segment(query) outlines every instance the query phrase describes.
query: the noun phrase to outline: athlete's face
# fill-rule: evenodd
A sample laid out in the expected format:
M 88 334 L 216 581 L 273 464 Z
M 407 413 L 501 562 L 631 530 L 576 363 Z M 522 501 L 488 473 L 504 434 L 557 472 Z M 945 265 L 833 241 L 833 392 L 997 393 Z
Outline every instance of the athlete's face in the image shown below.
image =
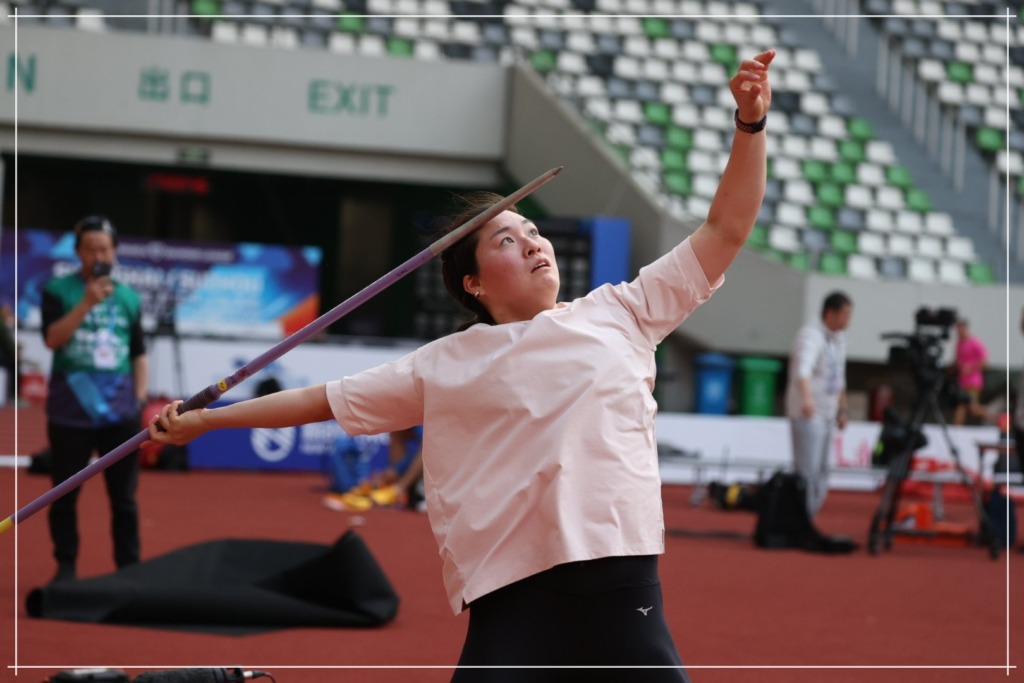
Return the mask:
M 539 313 L 555 306 L 560 283 L 558 268 L 551 242 L 540 235 L 535 223 L 516 213 L 507 210 L 480 228 L 475 252 L 478 269 L 477 275 L 468 275 L 463 278 L 463 287 L 473 296 L 480 292 L 479 298 L 497 323 L 529 320 Z

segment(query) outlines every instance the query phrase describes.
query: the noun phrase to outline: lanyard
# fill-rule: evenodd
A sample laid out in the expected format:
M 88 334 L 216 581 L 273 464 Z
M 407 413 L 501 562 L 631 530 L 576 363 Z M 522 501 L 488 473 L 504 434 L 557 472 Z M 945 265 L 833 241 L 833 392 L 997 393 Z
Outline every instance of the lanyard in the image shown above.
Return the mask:
M 839 391 L 839 364 L 836 355 L 835 341 L 834 337 L 827 332 L 823 330 L 825 345 L 826 377 L 826 392 L 830 395 L 836 395 Z

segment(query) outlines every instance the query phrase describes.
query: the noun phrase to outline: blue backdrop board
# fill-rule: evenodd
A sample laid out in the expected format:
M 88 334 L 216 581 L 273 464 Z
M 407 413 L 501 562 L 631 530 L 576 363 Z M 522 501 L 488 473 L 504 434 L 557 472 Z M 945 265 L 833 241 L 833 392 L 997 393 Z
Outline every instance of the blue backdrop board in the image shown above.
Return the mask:
M 135 288 L 142 300 L 142 325 L 148 333 L 163 325 L 173 324 L 178 333 L 277 340 L 315 320 L 319 307 L 319 268 L 322 255 L 320 248 L 247 243 L 203 243 L 121 236 L 113 277 Z M 16 232 L 5 228 L 0 243 L 0 264 L 11 264 L 18 258 L 17 281 L 13 277 L 14 269 L 5 267 L 0 282 L 0 306 L 12 307 L 22 328 L 40 328 L 42 289 L 50 277 L 67 274 L 80 268 L 72 233 L 21 228 Z
M 619 217 L 595 216 L 580 220 L 580 229 L 591 236 L 591 274 L 590 288 L 594 289 L 606 283 L 615 284 L 628 280 L 631 250 L 630 239 L 631 225 L 629 219 Z

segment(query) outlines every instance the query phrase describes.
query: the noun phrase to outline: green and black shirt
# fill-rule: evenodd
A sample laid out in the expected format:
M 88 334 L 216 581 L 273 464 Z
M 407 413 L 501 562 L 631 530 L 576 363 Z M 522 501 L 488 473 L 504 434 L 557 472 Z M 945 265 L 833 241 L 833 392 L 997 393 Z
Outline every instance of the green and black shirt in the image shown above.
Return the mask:
M 133 359 L 145 353 L 145 342 L 141 326 L 140 296 L 124 283 L 115 282 L 112 294 L 91 309 L 68 342 L 54 352 L 50 377 L 46 410 L 48 419 L 55 424 L 79 427 L 100 427 L 138 419 L 139 408 L 135 392 L 132 364 Z M 78 272 L 51 279 L 44 288 L 42 295 L 42 332 L 45 338 L 48 327 L 67 313 L 84 297 L 86 282 Z

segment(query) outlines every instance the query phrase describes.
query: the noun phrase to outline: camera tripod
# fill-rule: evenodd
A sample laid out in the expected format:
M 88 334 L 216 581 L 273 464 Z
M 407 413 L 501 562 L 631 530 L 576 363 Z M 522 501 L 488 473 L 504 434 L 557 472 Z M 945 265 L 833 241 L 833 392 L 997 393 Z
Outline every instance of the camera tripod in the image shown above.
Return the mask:
M 905 424 L 905 437 L 902 444 L 890 459 L 882 499 L 872 519 L 868 542 L 868 550 L 874 556 L 883 545 L 886 550 L 891 550 L 893 534 L 931 538 L 943 537 L 950 534 L 936 531 L 922 530 L 894 529 L 893 524 L 898 507 L 901 485 L 906 479 L 910 471 L 913 455 L 920 445 L 915 442 L 915 436 L 919 434 L 925 418 L 930 412 L 940 427 L 961 482 L 969 492 L 979 525 L 976 541 L 979 545 L 987 545 L 992 559 L 998 559 L 1000 546 L 982 506 L 980 494 L 963 469 L 959 454 L 951 438 L 937 400 L 942 381 L 942 374 L 937 372 L 923 382 L 926 389 L 911 414 L 909 422 Z

